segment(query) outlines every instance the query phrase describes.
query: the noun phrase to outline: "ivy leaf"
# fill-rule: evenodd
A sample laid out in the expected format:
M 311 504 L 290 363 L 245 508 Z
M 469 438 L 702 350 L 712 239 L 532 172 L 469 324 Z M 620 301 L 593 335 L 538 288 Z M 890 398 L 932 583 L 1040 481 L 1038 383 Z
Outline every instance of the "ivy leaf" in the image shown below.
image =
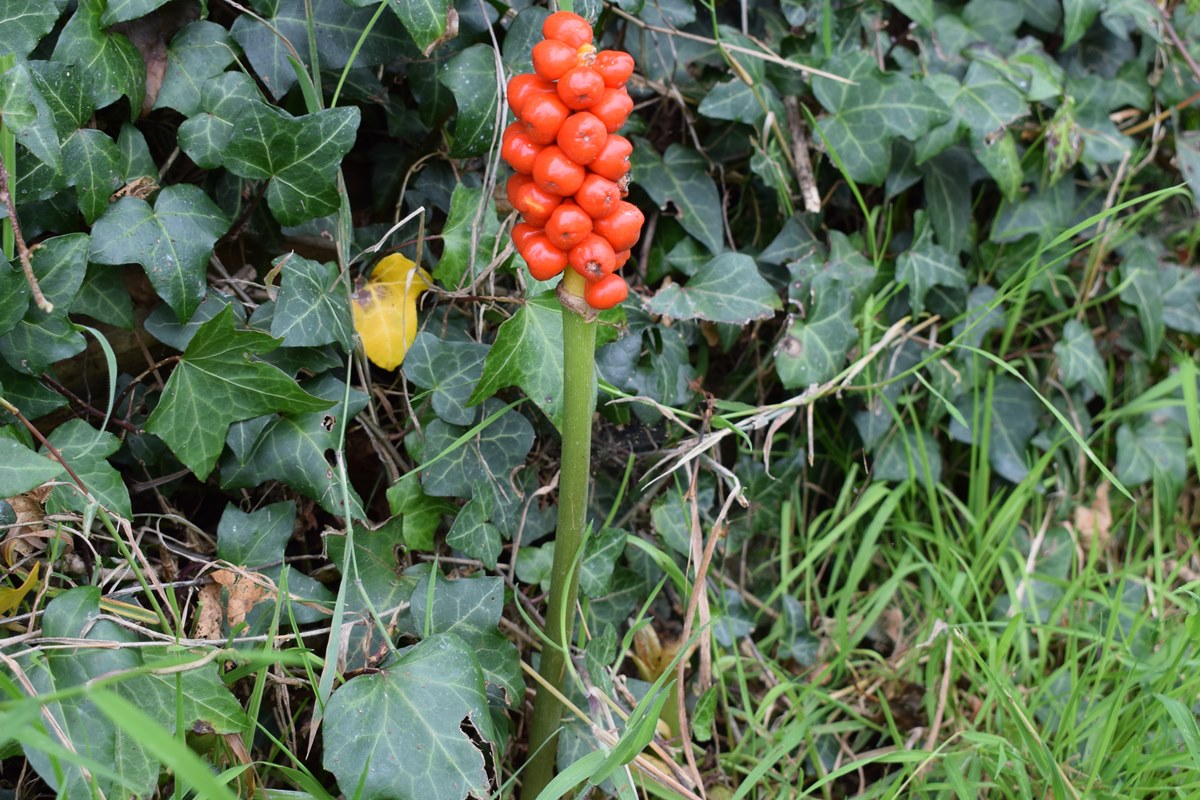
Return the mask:
M 338 281 L 338 270 L 336 264 L 322 264 L 293 254 L 277 258 L 272 266 L 283 265 L 280 289 L 270 328 L 272 336 L 283 339 L 285 345 L 291 347 L 317 346 L 338 342 L 347 353 L 352 345 L 350 310 L 345 293 Z
M 1119 480 L 1127 486 L 1140 485 L 1160 476 L 1168 481 L 1173 488 L 1182 487 L 1188 475 L 1187 438 L 1183 430 L 1167 415 L 1146 415 L 1136 423 L 1122 425 L 1117 432 L 1117 459 L 1115 472 Z
M 61 142 L 55 124 L 55 118 L 34 79 L 32 71 L 27 63 L 17 63 L 3 73 L 3 78 L 0 82 L 0 113 L 3 117 L 5 125 L 12 131 L 17 141 L 25 147 L 42 162 L 56 171 L 61 169 Z
M 1195 207 L 1200 209 L 1200 131 L 1181 131 L 1176 131 L 1176 150 L 1180 171 L 1191 189 Z
M 166 55 L 167 63 L 165 75 L 153 108 L 173 108 L 185 116 L 192 117 L 201 111 L 204 85 L 211 79 L 219 75 L 234 61 L 236 54 L 234 42 L 225 28 L 212 22 L 201 20 L 188 24 L 172 39 Z
M 61 475 L 64 471 L 60 464 L 46 456 L 36 453 L 17 440 L 6 435 L 0 430 L 0 497 L 9 498 L 31 490 Z
M 30 291 L 28 282 L 21 268 L 16 263 L 6 266 L 0 266 L 0 335 L 6 334 L 19 324 L 29 310 Z
M 542 26 L 550 11 L 536 6 L 530 6 L 520 10 L 506 32 L 502 46 L 502 60 L 507 74 L 516 74 L 532 71 L 531 53 L 533 45 L 542 40 Z
M 490 504 L 489 495 L 480 494 L 473 497 L 458 511 L 447 537 L 447 544 L 461 551 L 470 557 L 478 559 L 490 570 L 495 569 L 498 558 L 502 550 L 501 532 L 487 520 L 490 513 Z
M 127 519 L 132 515 L 129 494 L 121 474 L 105 460 L 121 447 L 121 439 L 106 431 L 98 431 L 82 420 L 76 419 L 67 422 L 57 428 L 46 438 L 56 448 L 100 504 Z M 58 511 L 68 509 L 83 513 L 88 503 L 73 484 L 54 487 L 48 501 L 48 507 Z
M 243 512 L 231 503 L 227 505 L 218 524 L 217 539 L 217 557 L 231 563 L 252 568 L 280 561 L 283 557 L 286 544 L 294 531 L 296 514 L 295 501 L 284 501 L 265 506 L 249 513 Z
M 925 294 L 935 285 L 967 291 L 968 287 L 966 275 L 956 254 L 952 255 L 932 241 L 932 228 L 918 220 L 915 224 L 923 230 L 911 247 L 897 259 L 896 281 L 908 283 L 910 304 L 914 314 L 919 316 L 923 312 Z
M 279 411 L 295 413 L 314 412 L 329 407 L 332 403 L 303 391 L 291 377 L 269 364 L 248 360 L 247 354 L 260 355 L 275 349 L 281 343 L 263 332 L 235 330 L 232 309 L 227 305 L 214 318 L 197 329 L 179 363 L 169 378 L 161 400 L 146 422 L 146 430 L 162 438 L 183 464 L 203 481 L 211 472 L 223 446 L 226 432 L 231 423 Z
M 1064 22 L 1064 40 L 1062 45 L 1064 49 L 1078 42 L 1092 25 L 1104 5 L 1103 0 L 1063 0 Z
M 77 129 L 86 125 L 96 106 L 84 91 L 85 82 L 77 78 L 78 67 L 52 62 L 38 61 L 29 64 L 31 77 L 53 120 L 54 128 L 60 138 L 65 138 Z
M 808 386 L 830 380 L 840 371 L 851 345 L 857 340 L 858 331 L 850 319 L 851 303 L 850 291 L 840 283 L 828 280 L 822 282 L 821 288 L 814 288 L 815 302 L 804 319 L 793 322 L 775 355 L 775 369 L 784 387 L 790 389 Z
M 443 420 L 458 425 L 470 425 L 476 416 L 475 409 L 466 407 L 473 389 L 481 376 L 485 359 L 489 350 L 487 346 L 468 341 L 443 341 L 424 331 L 418 334 L 407 354 L 404 369 L 406 377 L 416 385 L 432 392 L 432 403 L 435 413 Z
M 735 78 L 724 82 L 715 84 L 701 102 L 698 110 L 702 115 L 710 118 L 734 121 L 754 126 L 760 125 L 768 110 L 775 114 L 776 119 L 785 118 L 786 112 L 776 92 L 769 83 L 761 82 L 752 87 L 742 80 Z M 763 98 L 763 103 L 759 103 L 759 97 L 754 94 L 756 89 Z
M 45 0 L 8 0 L 0 10 L 0 30 L 4 31 L 4 52 L 10 53 L 23 60 L 51 30 L 60 15 L 65 4 L 60 0 L 49 2 Z
M 494 199 L 490 196 L 485 199 L 482 188 L 468 187 L 460 183 L 456 185 L 451 196 L 450 207 L 442 235 L 443 245 L 442 257 L 433 268 L 433 276 L 446 287 L 457 288 L 462 284 L 465 275 L 473 279 L 492 259 L 500 229 Z
M 281 99 L 297 81 L 296 72 L 289 59 L 291 55 L 283 40 L 293 43 L 299 53 L 306 71 L 312 73 L 308 41 L 310 14 L 321 70 L 342 70 L 353 56 L 356 66 L 367 67 L 392 61 L 405 47 L 407 42 L 399 21 L 389 14 L 377 19 L 366 37 L 361 36 L 370 24 L 375 11 L 370 8 L 352 8 L 342 0 L 276 0 L 269 11 L 262 9 L 266 25 L 247 14 L 238 15 L 231 28 L 231 35 L 244 51 L 256 73 L 275 99 Z
M 201 94 L 200 107 L 204 111 L 193 115 L 180 125 L 178 133 L 179 146 L 198 166 L 208 169 L 213 169 L 222 165 L 225 150 L 234 132 L 233 122 L 241 110 L 250 104 L 261 103 L 261 97 L 252 77 L 243 73 L 228 71 L 204 82 Z
M 86 348 L 86 342 L 83 337 L 66 318 L 65 309 L 58 309 L 51 315 L 34 308 L 30 308 L 15 327 L 0 337 L 0 354 L 14 368 L 29 375 L 39 375 L 55 363 L 75 356 Z
M 933 127 L 950 119 L 950 112 L 936 94 L 922 83 L 901 75 L 882 75 L 870 53 L 860 51 L 834 58 L 826 68 L 837 74 L 855 81 L 855 86 L 819 77 L 812 80 L 814 96 L 830 114 L 817 122 L 829 148 L 836 152 L 850 177 L 857 182 L 881 186 L 889 173 L 892 140 L 898 136 L 914 142 Z
M 914 22 L 926 28 L 932 28 L 934 24 L 934 12 L 932 0 L 887 0 L 890 4 Z
M 360 110 L 356 107 L 327 109 L 300 117 L 293 117 L 283 110 L 261 103 L 250 103 L 231 120 L 233 131 L 223 155 L 223 163 L 232 173 L 245 178 L 271 181 L 267 194 L 268 205 L 276 219 L 283 225 L 295 225 L 310 219 L 336 212 L 340 203 L 336 178 L 341 160 L 353 145 L 360 118 Z
M 940 245 L 952 254 L 957 254 L 966 249 L 969 242 L 971 214 L 971 183 L 963 177 L 968 174 L 969 160 L 962 148 L 953 148 L 939 154 L 923 164 L 921 170 L 924 180 L 924 195 L 930 220 Z
M 782 305 L 778 295 L 761 276 L 752 257 L 738 253 L 724 252 L 711 259 L 690 278 L 685 287 L 674 284 L 661 289 L 650 301 L 650 312 L 679 319 L 697 319 L 743 325 L 755 320 L 771 317 Z
M 72 301 L 70 308 L 71 313 L 85 314 L 105 323 L 131 331 L 135 325 L 131 298 L 121 271 L 108 269 L 102 266 L 93 266 L 88 268 L 82 284 Z
M 1151 245 L 1143 241 L 1135 241 L 1126 250 L 1120 267 L 1122 282 L 1125 286 L 1120 295 L 1122 301 L 1136 309 L 1146 344 L 1147 354 L 1153 358 L 1161 346 L 1165 336 L 1163 287 L 1160 279 L 1157 253 Z
M 518 654 L 514 644 L 504 637 L 498 629 L 504 603 L 504 580 L 495 576 L 449 580 L 430 570 L 413 590 L 411 598 L 411 616 L 415 630 L 426 637 L 450 633 L 457 635 L 474 651 L 482 669 L 485 682 L 498 687 L 505 693 L 510 706 L 518 704 L 525 691 Z
M 1010 201 L 1016 199 L 1024 177 L 1015 139 L 1008 129 L 1011 124 L 1029 113 L 1029 107 L 1023 94 L 1009 80 L 994 69 L 980 61 L 973 61 L 961 82 L 950 75 L 941 73 L 931 76 L 927 83 L 952 111 L 952 119 L 917 143 L 917 159 L 922 162 L 954 143 L 964 129 L 968 133 L 972 149 L 978 160 L 997 183 L 1003 195 Z
M 72 303 L 83 281 L 86 269 L 89 238 L 86 234 L 78 233 L 52 237 L 44 240 L 32 249 L 31 266 L 46 299 L 58 309 L 67 309 Z
M 1162 291 L 1163 319 L 1165 326 L 1179 332 L 1200 335 L 1200 276 L 1194 268 L 1187 268 L 1175 265 L 1162 265 L 1159 270 L 1160 286 Z
M 90 260 L 97 264 L 118 265 L 137 263 L 143 267 L 156 291 L 176 313 L 180 323 L 187 319 L 203 299 L 207 264 L 214 244 L 228 229 L 229 223 L 223 213 L 200 187 L 190 184 L 177 184 L 166 187 L 159 193 L 153 208 L 141 198 L 125 197 L 112 204 L 96 222 L 92 232 Z
M 1014 201 L 1005 200 L 995 218 L 990 236 L 991 241 L 999 243 L 1014 242 L 1026 236 L 1048 237 L 1050 231 L 1061 231 L 1073 221 L 1075 205 L 1075 189 L 1072 181 L 1060 181 L 1052 186 L 1033 192 L 1026 196 L 1020 196 Z
M 502 388 L 515 385 L 524 392 L 557 428 L 561 426 L 562 403 L 562 308 L 554 292 L 550 291 L 531 298 L 509 319 L 502 323 L 495 340 L 489 349 L 482 374 L 467 401 L 467 405 L 476 405 L 491 397 Z M 623 320 L 623 312 L 615 309 L 601 313 L 599 321 L 606 324 L 597 331 L 598 346 L 617 337 L 614 323 Z
M 722 251 L 722 207 L 715 183 L 707 173 L 706 162 L 696 151 L 678 144 L 671 144 L 660 159 L 652 145 L 640 140 L 634 150 L 633 167 L 634 179 L 650 196 L 659 207 L 665 209 L 668 203 L 674 204 L 676 217 L 684 229 L 714 253 Z
M 328 373 L 305 383 L 303 389 L 291 382 L 292 389 L 310 400 L 305 405 L 293 404 L 291 408 L 281 405 L 273 410 L 285 412 L 267 424 L 245 457 L 239 462 L 231 457 L 224 461 L 221 469 L 222 487 L 228 489 L 256 486 L 268 480 L 277 480 L 305 494 L 331 513 L 356 518 L 364 517 L 360 499 L 352 487 L 345 487 L 351 505 L 348 515 L 343 509 L 341 484 L 338 473 L 327 453 L 338 446 L 343 410 L 340 404 L 346 393 L 345 384 Z M 353 388 L 349 393 L 349 403 L 345 411 L 347 423 L 367 405 L 367 394 Z
M 587 539 L 580 569 L 580 591 L 588 598 L 600 598 L 609 591 L 617 561 L 626 548 L 628 536 L 625 531 L 615 528 L 604 528 Z
M 108 208 L 110 195 L 122 184 L 119 172 L 120 154 L 114 141 L 102 131 L 89 128 L 81 128 L 73 133 L 62 146 L 63 170 L 68 185 L 76 188 L 80 211 L 90 225 Z
M 109 768 L 92 783 L 80 767 L 25 745 L 26 756 L 41 776 L 64 796 L 91 796 L 93 786 L 110 797 L 148 798 L 153 794 L 161 766 L 136 738 L 127 735 L 97 710 L 85 691 L 76 691 L 91 679 L 147 667 L 156 671 L 125 678 L 114 685 L 114 690 L 163 726 L 162 735 L 177 724 L 188 730 L 209 730 L 221 735 L 245 732 L 250 725 L 238 701 L 223 684 L 216 663 L 179 671 L 179 654 L 165 652 L 165 648 L 115 647 L 59 649 L 25 665 L 38 695 L 47 696 L 63 691 L 61 699 L 46 704 L 46 709 L 84 757 Z M 87 640 L 99 643 L 140 644 L 136 635 L 101 615 L 99 588 L 90 586 L 66 590 L 48 604 L 43 621 L 47 635 L 73 640 Z
M 408 601 L 418 579 L 401 573 L 402 567 L 398 557 L 403 551 L 405 538 L 402 528 L 408 521 L 392 520 L 375 531 L 356 524 L 354 535 L 354 561 L 357 572 L 356 578 L 376 612 L 380 614 Z M 345 564 L 346 537 L 342 535 L 329 535 L 326 540 L 331 560 L 336 564 Z M 348 601 L 362 600 L 355 591 L 348 594 Z
M 458 508 L 445 499 L 432 497 L 423 493 L 417 472 L 411 472 L 402 476 L 397 482 L 387 489 L 386 496 L 392 514 L 403 516 L 403 542 L 410 549 L 428 552 L 435 550 L 434 535 L 444 515 L 457 513 Z
M 1013 483 L 1020 483 L 1028 473 L 1026 450 L 1038 426 L 1038 420 L 1043 407 L 1031 390 L 1022 381 L 1007 375 L 1003 375 L 995 379 L 992 392 L 988 458 L 993 468 L 1000 476 Z M 975 432 L 963 426 L 958 420 L 972 421 L 973 394 L 968 392 L 957 403 L 960 415 L 950 423 L 949 435 L 959 442 L 970 443 L 975 442 Z
M 445 634 L 427 638 L 382 671 L 352 678 L 334 693 L 328 705 L 323 729 L 324 767 L 334 775 L 343 792 L 355 792 L 363 800 L 464 800 L 469 795 L 486 797 L 491 789 L 484 755 L 460 726 L 467 720 L 487 742 L 496 743 L 479 665 L 471 649 L 457 635 Z
M 1063 378 L 1063 383 L 1066 388 L 1071 388 L 1083 382 L 1101 396 L 1108 397 L 1106 372 L 1089 327 L 1076 320 L 1069 320 L 1065 325 L 1062 337 L 1053 347 L 1053 351 L 1058 359 Z
M 938 443 L 931 433 L 924 431 L 913 432 L 902 426 L 893 432 L 892 436 L 884 441 L 876 453 L 871 475 L 874 479 L 884 481 L 902 481 L 914 479 L 922 486 L 927 486 L 930 480 L 934 486 L 940 481 L 942 470 L 942 460 Z
M 457 110 L 452 146 L 449 154 L 451 158 L 462 158 L 480 155 L 488 151 L 492 144 L 496 123 L 496 112 L 499 96 L 494 48 L 479 43 L 465 49 L 449 60 L 441 69 L 438 80 L 454 94 Z
M 979 347 L 989 333 L 1003 329 L 1005 325 L 1004 304 L 995 302 L 997 292 L 992 286 L 982 285 L 974 288 L 969 292 L 967 300 L 967 312 L 961 320 L 953 326 L 952 331 L 955 338 L 964 337 L 965 341 L 973 347 Z
M 107 0 L 107 4 L 100 21 L 105 28 L 118 23 L 136 19 L 146 15 L 165 4 L 169 0 Z
M 418 583 L 411 595 L 411 618 L 415 631 L 425 637 L 451 633 L 457 635 L 474 651 L 482 669 L 485 682 L 502 689 L 511 707 L 519 702 L 525 691 L 518 654 L 514 645 L 501 634 L 498 628 L 504 605 L 504 580 L 497 577 L 478 577 L 450 580 L 430 570 Z
M 509 486 L 509 474 L 524 461 L 533 444 L 533 426 L 517 411 L 510 409 L 489 425 L 452 450 L 457 440 L 467 434 L 468 428 L 449 424 L 438 418 L 424 427 L 424 441 L 409 439 L 409 449 L 419 448 L 422 462 L 422 486 L 427 494 L 437 497 L 471 497 L 478 491 L 490 485 L 495 493 L 507 497 L 515 493 Z M 482 411 L 485 419 L 504 406 L 498 400 L 490 399 L 484 405 Z
M 450 0 L 388 0 L 389 6 L 399 18 L 425 57 L 447 36 L 451 5 Z
M 140 52 L 127 37 L 119 33 L 109 33 L 103 29 L 109 24 L 101 21 L 101 17 L 106 7 L 104 0 L 80 0 L 76 12 L 67 23 L 59 37 L 52 58 L 56 61 L 75 65 L 82 70 L 96 108 L 108 106 L 122 96 L 128 97 L 132 117 L 136 118 L 141 112 L 145 90 L 146 70 Z

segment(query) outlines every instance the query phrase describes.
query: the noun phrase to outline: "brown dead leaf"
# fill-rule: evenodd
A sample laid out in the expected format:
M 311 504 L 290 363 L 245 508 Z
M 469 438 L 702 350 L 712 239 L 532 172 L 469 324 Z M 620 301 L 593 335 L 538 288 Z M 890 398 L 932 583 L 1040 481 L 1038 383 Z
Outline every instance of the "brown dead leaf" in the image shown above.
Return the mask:
M 44 521 L 44 503 L 53 487 L 45 485 L 22 495 L 6 498 L 16 515 L 16 523 L 7 529 L 0 547 L 0 556 L 8 567 L 23 559 L 36 556 L 43 552 L 51 541 L 57 538 L 63 542 L 63 555 L 69 554 L 73 548 L 70 534 L 56 526 L 47 526 Z
M 197 619 L 194 636 L 201 639 L 221 639 L 223 615 L 220 602 L 221 586 L 215 582 L 201 587 L 199 594 Z
M 133 197 L 139 199 L 145 199 L 156 191 L 159 187 L 157 183 L 152 177 L 142 176 L 134 179 L 116 191 L 110 198 L 110 202 L 114 202 L 124 197 Z
M 1109 503 L 1109 484 L 1105 482 L 1097 488 L 1093 502 L 1089 505 L 1077 506 L 1074 512 L 1074 525 L 1085 548 L 1099 547 L 1103 550 L 1107 549 L 1111 540 L 1112 515 Z
M 256 604 L 274 596 L 274 592 L 266 588 L 250 574 L 235 572 L 231 570 L 217 570 L 212 573 L 213 581 L 225 590 L 222 594 L 225 599 L 225 616 L 229 627 L 234 628 L 244 622 L 246 617 Z

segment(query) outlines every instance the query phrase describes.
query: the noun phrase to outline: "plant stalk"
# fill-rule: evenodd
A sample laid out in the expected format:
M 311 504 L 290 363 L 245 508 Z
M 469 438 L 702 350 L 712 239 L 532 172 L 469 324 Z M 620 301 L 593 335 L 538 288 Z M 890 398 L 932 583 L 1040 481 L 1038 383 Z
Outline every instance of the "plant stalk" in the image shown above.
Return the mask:
M 539 672 L 548 684 L 563 692 L 570 644 L 573 638 L 579 571 L 578 559 L 585 531 L 590 469 L 592 419 L 595 409 L 596 389 L 594 356 L 596 335 L 595 324 L 570 308 L 563 307 L 563 409 L 557 528 L 545 633 L 547 641 L 543 648 Z M 535 800 L 555 774 L 558 735 L 564 707 L 549 691 L 539 691 L 535 701 L 529 740 L 530 758 L 522 773 L 522 800 Z M 583 296 L 584 279 L 568 267 L 564 279 L 565 290 L 577 297 Z
M 10 190 L 15 192 L 17 176 L 15 145 L 15 137 L 11 130 L 0 117 L 0 160 L 9 171 Z M 16 255 L 13 222 L 10 215 L 3 220 L 0 242 L 5 260 L 11 262 Z M 11 54 L 0 55 L 0 75 L 15 66 L 15 56 Z

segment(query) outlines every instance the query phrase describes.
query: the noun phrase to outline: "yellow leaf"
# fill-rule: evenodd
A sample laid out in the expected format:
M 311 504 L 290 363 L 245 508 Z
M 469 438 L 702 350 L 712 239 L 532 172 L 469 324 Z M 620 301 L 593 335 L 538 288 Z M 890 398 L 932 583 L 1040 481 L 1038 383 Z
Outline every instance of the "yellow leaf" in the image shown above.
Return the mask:
M 18 588 L 0 587 L 0 618 L 6 617 L 19 606 L 24 598 L 36 584 L 40 562 L 35 562 L 24 582 Z
M 374 268 L 371 279 L 353 294 L 352 313 L 354 327 L 362 342 L 367 357 L 379 367 L 390 370 L 399 366 L 416 336 L 418 323 L 417 302 L 421 294 L 433 285 L 429 274 L 403 255 L 393 254 L 384 259 Z

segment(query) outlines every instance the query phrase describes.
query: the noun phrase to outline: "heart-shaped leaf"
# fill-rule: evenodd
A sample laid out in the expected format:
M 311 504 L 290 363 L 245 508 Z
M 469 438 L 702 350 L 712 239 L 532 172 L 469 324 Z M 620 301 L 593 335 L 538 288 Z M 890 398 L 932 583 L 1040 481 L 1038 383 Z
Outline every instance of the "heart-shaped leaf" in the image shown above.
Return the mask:
M 334 775 L 344 792 L 354 793 L 363 800 L 464 800 L 467 796 L 487 797 L 491 790 L 485 755 L 460 726 L 465 722 L 473 725 L 486 742 L 495 742 L 480 668 L 472 650 L 454 633 L 429 637 L 381 671 L 353 678 L 334 693 L 327 707 L 323 728 L 324 766 Z
M 177 184 L 163 188 L 152 207 L 145 201 L 135 197 L 125 197 L 112 204 L 96 222 L 92 232 L 90 260 L 98 264 L 117 265 L 136 263 L 143 267 L 156 291 L 173 308 L 180 323 L 188 319 L 204 297 L 206 267 L 214 244 L 228 229 L 229 223 L 223 213 L 200 187 L 190 184 Z
M 267 196 L 268 205 L 276 219 L 283 225 L 295 225 L 310 219 L 332 213 L 339 208 L 340 198 L 337 188 L 337 173 L 341 160 L 354 144 L 360 116 L 358 107 L 326 109 L 300 117 L 293 117 L 283 110 L 261 103 L 246 104 L 231 121 L 233 131 L 221 161 L 231 172 L 242 177 L 270 181 Z
M 273 366 L 246 358 L 248 354 L 260 355 L 277 348 L 281 342 L 262 332 L 234 329 L 232 309 L 227 305 L 214 318 L 197 329 L 179 363 L 169 378 L 161 400 L 146 423 L 146 430 L 162 438 L 185 466 L 203 480 L 210 473 L 224 444 L 225 434 L 231 423 L 279 411 L 298 413 L 319 411 L 332 405 L 332 401 L 321 399 L 302 390 L 292 378 Z

